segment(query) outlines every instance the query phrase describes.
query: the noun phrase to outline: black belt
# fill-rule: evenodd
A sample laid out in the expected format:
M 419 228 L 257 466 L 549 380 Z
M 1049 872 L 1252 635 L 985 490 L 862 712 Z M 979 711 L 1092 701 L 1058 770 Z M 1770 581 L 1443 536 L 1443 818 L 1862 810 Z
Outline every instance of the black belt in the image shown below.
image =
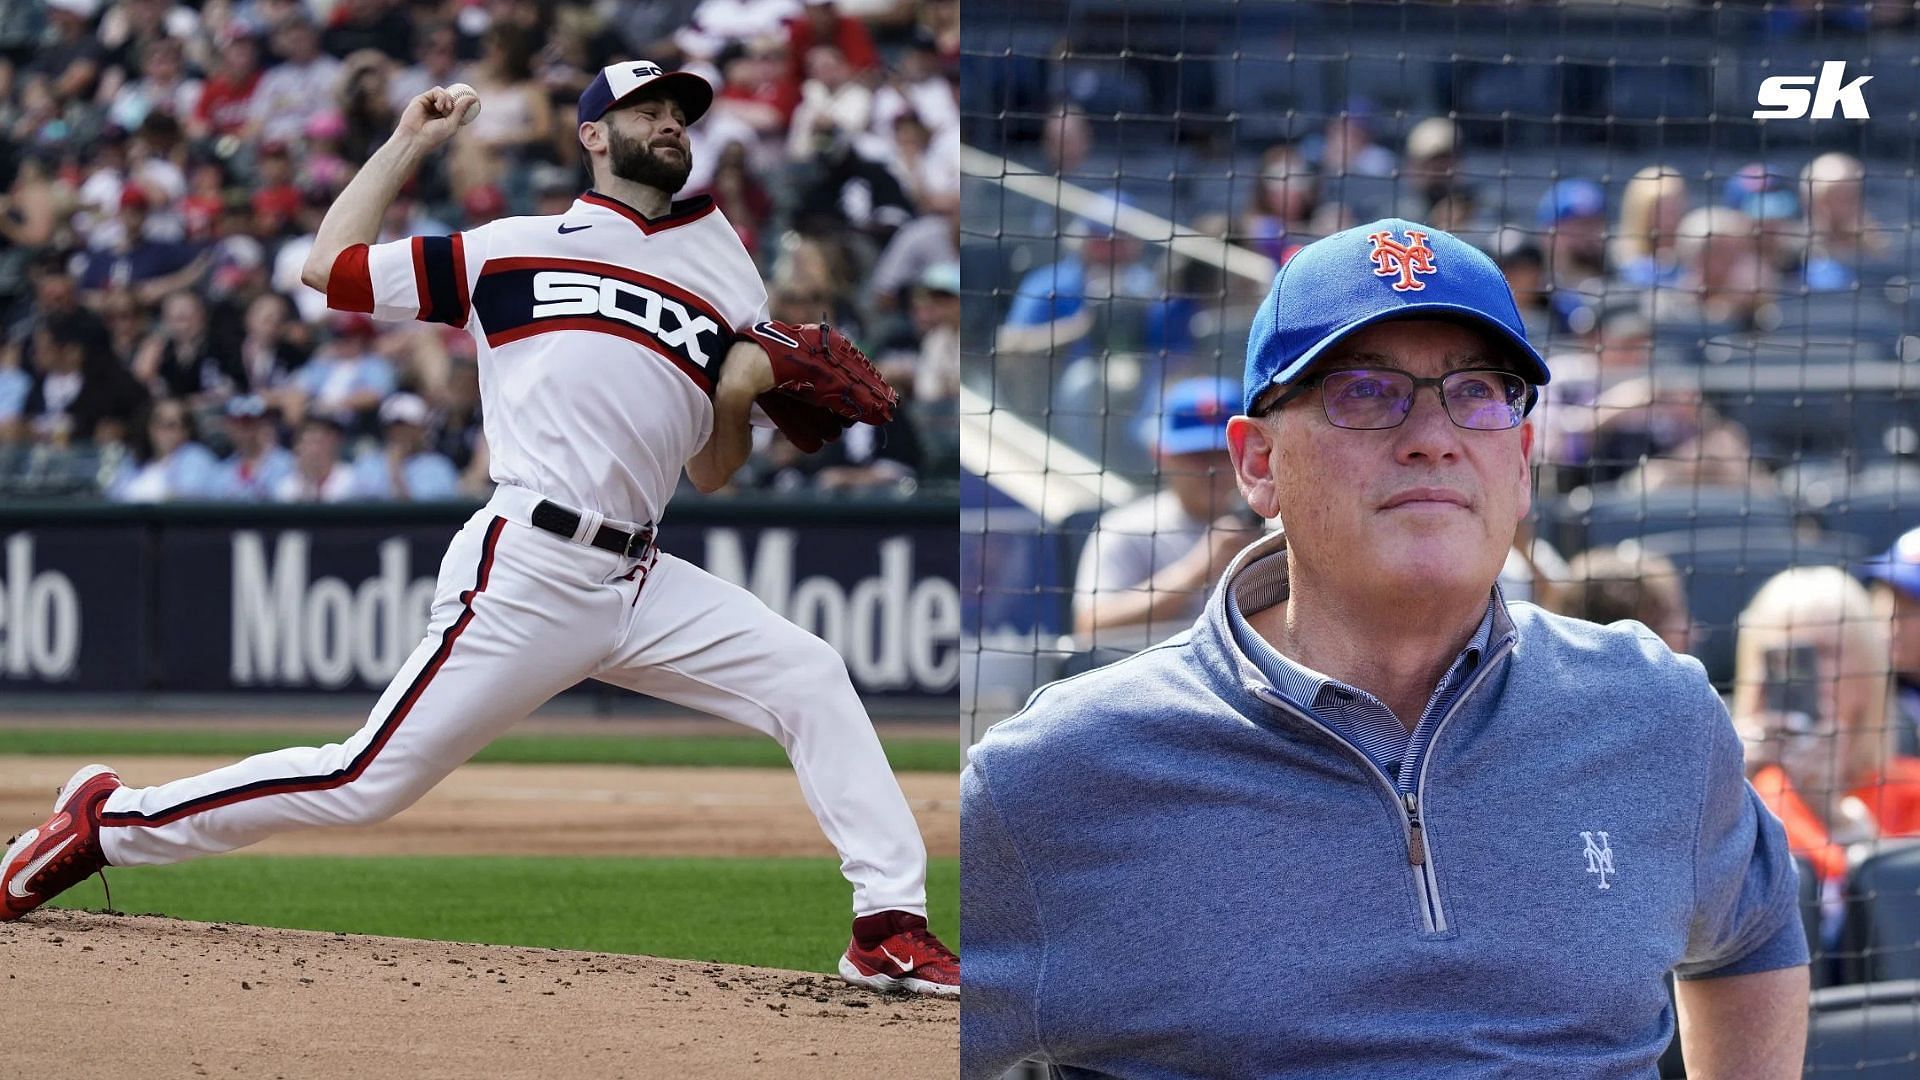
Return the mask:
M 643 558 L 654 543 L 655 529 L 649 526 L 632 533 L 609 526 L 601 526 L 589 540 L 592 546 L 631 558 Z M 577 534 L 582 516 L 577 512 L 550 501 L 542 501 L 533 509 L 529 521 L 534 527 L 571 539 Z

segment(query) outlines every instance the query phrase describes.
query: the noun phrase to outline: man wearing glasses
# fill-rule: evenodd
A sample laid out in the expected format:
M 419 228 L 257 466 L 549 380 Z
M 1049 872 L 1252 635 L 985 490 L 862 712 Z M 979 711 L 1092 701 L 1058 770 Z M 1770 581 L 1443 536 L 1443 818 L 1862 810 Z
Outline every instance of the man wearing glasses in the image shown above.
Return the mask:
M 1805 1036 L 1807 955 L 1785 836 L 1743 779 L 1741 745 L 1701 666 L 1634 622 L 1602 627 L 1504 601 L 1495 580 L 1530 501 L 1527 414 L 1548 374 L 1492 261 L 1446 232 L 1391 218 L 1307 246 L 1283 268 L 1249 335 L 1244 407 L 1227 436 L 1241 492 L 1256 511 L 1286 527 L 1239 554 L 1192 630 L 1136 657 L 1044 689 L 975 748 L 963 784 L 963 1077 L 991 1077 L 1025 1056 L 1053 1062 L 1066 1076 L 1649 1077 L 1675 1026 L 1664 977 L 1675 972 L 1688 1067 L 1693 1076 L 1797 1077 Z

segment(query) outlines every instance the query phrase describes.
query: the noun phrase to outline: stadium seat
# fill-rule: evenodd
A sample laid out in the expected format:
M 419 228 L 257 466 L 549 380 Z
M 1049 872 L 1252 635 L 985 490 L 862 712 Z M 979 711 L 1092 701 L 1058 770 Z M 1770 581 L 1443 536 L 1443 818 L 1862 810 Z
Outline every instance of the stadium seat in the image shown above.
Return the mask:
M 1695 631 L 1690 652 L 1702 662 L 1715 686 L 1729 686 L 1733 673 L 1733 650 L 1737 617 L 1766 580 L 1790 566 L 1849 565 L 1867 552 L 1851 537 L 1808 536 L 1795 529 L 1752 527 L 1710 528 L 1645 536 L 1641 540 L 1647 550 L 1667 557 L 1682 575 Z
M 1637 143 L 1658 143 L 1672 136 L 1673 130 L 1681 125 L 1699 125 L 1710 111 L 1707 71 L 1706 66 L 1690 63 L 1659 63 L 1637 64 L 1621 63 L 1611 68 L 1605 98 L 1606 114 L 1615 120 L 1632 122 L 1615 127 L 1612 132 L 1615 138 L 1626 137 Z
M 1542 531 L 1566 555 L 1653 535 L 1707 529 L 1762 529 L 1776 532 L 1793 529 L 1796 510 L 1784 498 L 1751 492 L 1744 488 L 1703 488 L 1649 492 L 1622 489 L 1612 484 L 1579 489 L 1546 505 L 1541 513 Z
M 1853 1080 L 1910 1080 L 1920 1073 L 1920 979 L 1823 988 L 1812 995 L 1805 1074 L 1809 1076 L 1843 1075 Z
M 1563 90 L 1561 67 L 1546 58 L 1510 58 L 1498 63 L 1463 61 L 1454 66 L 1452 89 L 1461 127 L 1466 138 L 1477 145 L 1496 146 L 1510 140 L 1533 139 L 1539 134 L 1552 132 L 1551 116 L 1560 110 Z
M 1825 530 L 1857 536 L 1870 551 L 1885 551 L 1900 534 L 1920 524 L 1920 465 L 1892 462 L 1871 467 L 1832 484 L 1801 492 L 1801 505 L 1813 514 Z
M 1847 958 L 1849 981 L 1874 982 L 1920 978 L 1920 841 L 1884 841 L 1881 849 L 1858 864 L 1849 875 L 1847 889 L 1848 912 L 1843 932 L 1842 953 Z

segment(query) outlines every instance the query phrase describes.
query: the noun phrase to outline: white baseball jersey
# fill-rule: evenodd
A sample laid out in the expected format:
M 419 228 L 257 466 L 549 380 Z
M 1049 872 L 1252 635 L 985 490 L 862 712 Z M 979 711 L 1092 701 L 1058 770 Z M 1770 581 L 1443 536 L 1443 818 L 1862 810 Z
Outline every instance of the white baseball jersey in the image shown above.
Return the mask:
M 612 522 L 658 523 L 685 463 L 709 438 L 720 366 L 735 331 L 767 318 L 767 294 L 759 272 L 730 224 L 708 197 L 675 202 L 665 216 L 653 220 L 605 195 L 588 191 L 564 215 L 505 218 L 448 237 L 419 237 L 348 249 L 339 256 L 328 286 L 328 305 L 388 320 L 414 318 L 466 328 L 476 342 L 485 429 L 493 481 L 529 488 L 573 507 L 596 511 Z

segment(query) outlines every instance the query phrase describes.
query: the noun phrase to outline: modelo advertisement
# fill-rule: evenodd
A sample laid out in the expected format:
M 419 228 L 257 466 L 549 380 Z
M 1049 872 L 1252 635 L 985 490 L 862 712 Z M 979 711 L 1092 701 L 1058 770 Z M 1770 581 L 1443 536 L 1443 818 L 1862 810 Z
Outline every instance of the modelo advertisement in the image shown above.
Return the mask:
M 457 527 L 451 524 L 326 524 L 292 526 L 134 525 L 0 532 L 0 688 L 210 691 L 224 690 L 379 691 L 424 635 L 441 558 Z M 871 696 L 946 696 L 957 687 L 960 601 L 952 526 L 859 524 L 793 527 L 746 524 L 683 525 L 669 532 L 666 549 L 753 593 L 776 612 L 829 642 L 845 660 L 857 689 Z

